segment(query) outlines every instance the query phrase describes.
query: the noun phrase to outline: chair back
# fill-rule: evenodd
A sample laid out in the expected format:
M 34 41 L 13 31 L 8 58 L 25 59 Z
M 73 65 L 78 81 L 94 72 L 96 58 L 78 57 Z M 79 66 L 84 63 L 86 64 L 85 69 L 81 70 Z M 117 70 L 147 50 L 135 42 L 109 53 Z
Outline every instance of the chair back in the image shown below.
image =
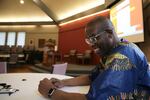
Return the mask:
M 10 53 L 17 53 L 17 47 L 15 46 L 11 46 Z
M 17 49 L 17 53 L 19 54 L 23 54 L 23 50 L 22 46 L 18 46 Z
M 68 63 L 64 63 L 62 64 L 54 64 L 53 66 L 53 70 L 52 74 L 56 74 L 65 75 L 67 68 Z
M 18 54 L 10 54 L 9 63 L 10 64 L 16 64 L 18 60 Z
M 76 50 L 74 49 L 72 50 L 70 50 L 70 56 L 75 56 L 76 54 Z
M 8 54 L 9 52 L 10 54 L 10 47 L 7 45 L 5 45 L 4 48 L 4 53 Z
M 85 58 L 91 58 L 92 50 L 85 50 L 84 57 Z
M 0 62 L 0 74 L 3 73 L 7 73 L 7 62 Z

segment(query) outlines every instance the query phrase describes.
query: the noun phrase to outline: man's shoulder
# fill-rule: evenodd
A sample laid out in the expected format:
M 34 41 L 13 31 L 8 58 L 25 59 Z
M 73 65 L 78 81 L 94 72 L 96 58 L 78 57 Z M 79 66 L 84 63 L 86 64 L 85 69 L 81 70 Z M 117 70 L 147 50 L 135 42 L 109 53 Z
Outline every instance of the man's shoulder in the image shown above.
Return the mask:
M 124 47 L 124 48 L 136 50 L 140 50 L 140 49 L 135 43 L 131 42 L 120 42 L 119 45 Z
M 128 57 L 127 56 L 120 53 L 115 53 L 107 57 L 107 59 L 105 65 L 106 69 L 109 68 L 113 70 L 117 70 L 115 71 L 120 70 L 128 70 L 134 67 L 135 67 Z
M 142 51 L 135 43 L 132 43 L 132 42 L 123 42 L 123 43 L 120 43 L 121 49 L 118 50 L 118 52 L 120 52 L 121 54 L 126 55 L 127 57 L 129 57 L 129 58 L 131 57 L 132 58 L 133 56 L 136 56 L 136 57 L 142 57 L 145 56 L 144 53 Z M 132 56 L 132 57 L 131 56 Z
M 145 58 L 145 56 L 143 52 L 137 45 L 133 43 L 129 43 L 126 48 L 126 54 L 128 55 L 135 56 L 139 58 L 143 59 L 144 56 Z

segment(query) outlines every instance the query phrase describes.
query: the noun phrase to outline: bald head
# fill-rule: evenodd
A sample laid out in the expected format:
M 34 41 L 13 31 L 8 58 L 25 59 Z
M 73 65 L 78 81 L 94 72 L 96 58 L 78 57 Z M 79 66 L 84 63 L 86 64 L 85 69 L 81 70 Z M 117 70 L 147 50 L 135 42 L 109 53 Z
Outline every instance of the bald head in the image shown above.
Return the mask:
M 89 33 L 94 32 L 98 34 L 100 32 L 108 30 L 112 30 L 114 33 L 114 27 L 112 23 L 108 18 L 101 16 L 98 17 L 91 21 L 86 25 L 86 29 L 85 30 L 87 34 L 91 34 Z

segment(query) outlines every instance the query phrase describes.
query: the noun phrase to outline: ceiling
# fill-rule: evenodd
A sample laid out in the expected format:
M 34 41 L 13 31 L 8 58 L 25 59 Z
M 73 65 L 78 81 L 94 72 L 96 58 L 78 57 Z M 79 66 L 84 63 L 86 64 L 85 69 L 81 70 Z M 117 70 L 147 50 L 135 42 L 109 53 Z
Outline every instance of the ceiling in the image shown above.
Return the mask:
M 20 0 L 0 0 L 0 25 L 15 25 L 38 24 L 42 25 L 41 24 L 46 25 L 47 24 L 54 25 L 54 24 L 58 25 L 63 22 L 67 22 L 67 21 L 71 20 L 88 15 L 94 13 L 98 12 L 105 9 L 104 2 L 106 0 L 24 0 L 24 4 L 22 4 L 21 5 Z
M 20 3 L 21 0 L 0 0 L 0 25 L 57 25 L 79 18 L 84 17 L 84 16 L 99 12 L 105 9 L 106 9 L 107 2 L 108 3 L 114 4 L 121 0 L 23 0 L 21 1 L 24 1 L 24 5 Z M 150 0 L 143 0 L 144 5 L 145 7 L 148 6 L 144 4 L 147 4 L 149 5 L 149 2 Z M 105 3 L 105 4 L 102 3 L 106 2 Z
M 24 5 L 20 3 L 21 0 L 0 0 L 0 25 L 57 25 L 79 18 L 84 17 L 84 16 L 99 12 L 105 9 L 106 9 L 107 2 L 108 3 L 115 3 L 121 0 L 23 0 L 21 1 L 24 1 Z M 150 0 L 143 0 L 143 3 L 149 5 L 149 2 Z M 148 5 L 144 5 L 145 7 Z M 104 3 L 105 1 L 105 5 Z

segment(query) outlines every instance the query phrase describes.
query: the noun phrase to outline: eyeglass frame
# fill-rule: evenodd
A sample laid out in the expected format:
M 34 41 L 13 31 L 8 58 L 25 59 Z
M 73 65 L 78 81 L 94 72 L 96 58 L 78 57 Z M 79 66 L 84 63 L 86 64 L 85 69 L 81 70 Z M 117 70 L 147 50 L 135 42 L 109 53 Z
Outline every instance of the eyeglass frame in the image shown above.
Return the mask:
M 93 44 L 97 43 L 97 37 L 101 36 L 102 34 L 106 32 L 107 31 L 102 31 L 101 33 L 94 35 L 96 36 L 90 36 L 92 37 L 85 38 L 85 42 L 90 45 Z

